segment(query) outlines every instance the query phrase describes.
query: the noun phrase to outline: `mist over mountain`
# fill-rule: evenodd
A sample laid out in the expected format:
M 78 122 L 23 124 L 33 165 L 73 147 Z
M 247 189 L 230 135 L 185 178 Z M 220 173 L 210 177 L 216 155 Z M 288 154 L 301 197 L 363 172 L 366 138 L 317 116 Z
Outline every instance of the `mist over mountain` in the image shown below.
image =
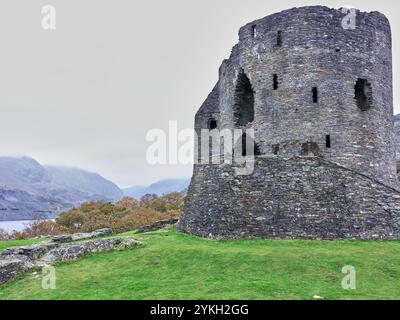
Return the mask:
M 0 157 L 0 220 L 21 220 L 30 219 L 40 216 L 53 217 L 59 212 L 70 208 L 83 202 L 99 200 L 108 201 L 118 200 L 123 194 L 121 190 L 113 183 L 107 180 L 98 174 L 75 168 L 60 167 L 52 166 L 43 166 L 33 159 L 28 157 L 17 158 L 9 157 Z
M 190 182 L 189 178 L 185 179 L 168 179 L 159 181 L 148 186 L 134 186 L 127 188 L 123 189 L 124 195 L 132 197 L 139 199 L 143 196 L 147 194 L 154 194 L 161 195 L 173 192 L 185 192 L 188 187 Z

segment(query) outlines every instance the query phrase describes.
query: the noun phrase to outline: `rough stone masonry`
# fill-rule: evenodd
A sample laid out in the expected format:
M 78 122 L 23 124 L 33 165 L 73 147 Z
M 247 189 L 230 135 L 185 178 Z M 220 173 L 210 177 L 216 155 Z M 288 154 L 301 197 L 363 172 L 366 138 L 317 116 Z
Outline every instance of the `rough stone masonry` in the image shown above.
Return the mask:
M 391 34 L 389 20 L 381 13 L 356 11 L 355 29 L 344 28 L 342 22 L 346 15 L 343 11 L 320 6 L 289 9 L 247 24 L 239 30 L 239 43 L 233 47 L 230 57 L 222 63 L 219 72 L 219 81 L 195 116 L 195 130 L 201 138 L 200 129 L 219 130 L 254 129 L 254 170 L 251 175 L 234 175 L 235 163 L 196 164 L 183 213 L 178 225 L 178 230 L 216 239 L 225 239 L 249 237 L 325 239 L 400 239 L 400 189 L 396 169 L 393 117 Z M 248 141 L 242 137 L 231 144 Z

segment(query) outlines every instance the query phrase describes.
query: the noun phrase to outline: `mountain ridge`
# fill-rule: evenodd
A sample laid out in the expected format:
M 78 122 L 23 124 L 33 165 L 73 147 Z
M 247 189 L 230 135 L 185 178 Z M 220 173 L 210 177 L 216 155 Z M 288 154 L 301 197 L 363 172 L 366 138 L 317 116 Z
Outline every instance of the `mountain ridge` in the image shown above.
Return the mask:
M 116 201 L 124 195 L 117 185 L 98 174 L 77 168 L 56 166 L 43 166 L 33 158 L 27 157 L 0 157 L 0 221 L 11 220 L 27 220 L 42 216 L 48 218 L 52 218 L 59 212 L 88 201 Z
M 173 192 L 184 192 L 188 187 L 190 182 L 190 178 L 179 178 L 177 179 L 166 179 L 158 181 L 147 186 L 141 186 L 141 185 L 124 188 L 122 190 L 125 196 L 129 196 L 138 199 L 147 194 L 152 194 L 161 195 Z

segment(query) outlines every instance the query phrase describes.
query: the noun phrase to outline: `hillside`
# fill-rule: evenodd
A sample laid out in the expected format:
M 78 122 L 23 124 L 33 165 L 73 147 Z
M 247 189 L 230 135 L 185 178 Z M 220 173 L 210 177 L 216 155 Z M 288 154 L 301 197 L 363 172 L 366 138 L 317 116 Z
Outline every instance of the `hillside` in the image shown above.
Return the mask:
M 148 186 L 135 186 L 123 189 L 124 195 L 136 198 L 136 199 L 140 199 L 143 195 L 148 194 L 152 194 L 161 195 L 170 193 L 175 192 L 185 192 L 189 185 L 191 179 L 165 179 L 167 180 L 162 180 L 152 184 Z
M 4 157 L 0 157 L 0 220 L 18 220 L 31 219 L 40 216 L 52 217 L 59 211 L 90 200 L 102 200 L 111 201 L 119 199 L 122 195 L 122 191 L 113 183 L 94 173 L 75 168 L 57 167 L 43 166 L 33 159 L 26 157 L 20 158 Z
M 303 299 L 310 300 L 317 296 L 327 299 L 400 299 L 398 280 L 400 272 L 400 241 L 332 241 L 264 240 L 212 241 L 179 233 L 172 229 L 136 235 L 145 246 L 133 250 L 94 254 L 74 262 L 60 263 L 56 265 L 57 281 L 55 290 L 42 290 L 40 273 L 35 274 L 29 273 L 0 286 L 0 299 L 177 299 Z M 344 290 L 341 285 L 343 277 L 342 268 L 348 264 L 356 268 L 356 290 Z M 29 243 L 13 241 L 10 245 L 20 245 Z M 0 248 L 6 248 L 7 244 L 0 241 Z M 133 235 L 131 231 L 123 235 Z

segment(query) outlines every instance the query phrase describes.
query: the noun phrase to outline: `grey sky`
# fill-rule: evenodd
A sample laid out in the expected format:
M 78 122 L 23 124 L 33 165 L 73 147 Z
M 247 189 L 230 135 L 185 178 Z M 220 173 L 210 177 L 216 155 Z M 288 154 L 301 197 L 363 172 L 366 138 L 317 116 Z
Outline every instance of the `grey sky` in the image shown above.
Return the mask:
M 320 4 L 335 8 L 351 5 L 366 11 L 380 11 L 388 16 L 392 26 L 393 41 L 395 104 L 396 112 L 400 112 L 399 69 L 400 39 L 400 1 L 355 1 L 347 2 L 337 1 L 201 0 L 136 1 L 132 0 L 2 0 L 0 4 L 0 155 L 29 155 L 46 164 L 75 166 L 97 172 L 123 186 L 149 183 L 164 178 L 191 176 L 191 166 L 151 166 L 146 163 L 145 155 L 148 144 L 145 140 L 146 132 L 153 128 L 167 129 L 169 120 L 177 120 L 180 128 L 192 128 L 195 113 L 217 80 L 217 71 L 222 60 L 228 57 L 232 47 L 237 41 L 237 30 L 248 22 L 278 11 L 297 6 Z M 41 29 L 41 7 L 46 4 L 54 5 L 57 11 L 57 29 L 51 32 Z

